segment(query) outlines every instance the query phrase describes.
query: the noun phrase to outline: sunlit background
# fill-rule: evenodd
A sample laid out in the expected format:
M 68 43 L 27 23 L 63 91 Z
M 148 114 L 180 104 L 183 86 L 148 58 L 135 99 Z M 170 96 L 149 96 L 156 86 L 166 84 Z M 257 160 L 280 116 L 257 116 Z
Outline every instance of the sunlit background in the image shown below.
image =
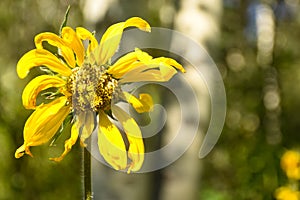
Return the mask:
M 192 0 L 84 0 L 78 1 L 68 0 L 32 0 L 20 1 L 0 0 L 0 7 L 0 118 L 0 199 L 82 199 L 82 169 L 80 144 L 76 144 L 69 155 L 60 163 L 49 162 L 48 157 L 59 154 L 63 149 L 63 143 L 68 134 L 63 134 L 54 146 L 45 145 L 31 148 L 35 158 L 27 156 L 18 159 L 14 159 L 14 152 L 23 142 L 22 130 L 27 117 L 31 112 L 23 108 L 21 98 L 23 88 L 38 71 L 33 70 L 25 80 L 20 80 L 16 73 L 16 63 L 24 53 L 34 48 L 33 38 L 38 33 L 47 31 L 58 33 L 66 8 L 70 3 L 71 7 L 68 25 L 72 27 L 83 26 L 92 31 L 96 31 L 98 40 L 108 26 L 133 16 L 138 16 L 147 20 L 151 26 L 169 28 L 183 33 L 204 46 L 217 65 L 224 81 L 227 97 L 227 115 L 223 131 L 219 141 L 211 153 L 203 159 L 197 158 L 201 141 L 200 135 L 184 155 L 177 161 L 164 169 L 150 173 L 129 175 L 115 171 L 95 161 L 93 182 L 95 199 L 114 200 L 172 200 L 189 200 L 274 199 L 274 191 L 289 181 L 280 167 L 280 157 L 286 149 L 299 149 L 300 109 L 300 4 L 299 0 Z M 209 102 L 202 83 L 194 82 L 200 86 L 196 92 L 199 97 L 201 110 L 207 113 L 200 123 L 200 132 L 205 132 L 209 117 Z M 163 137 L 156 137 L 147 144 L 156 148 L 164 144 Z M 156 98 L 162 102 L 167 98 L 167 93 L 160 91 Z M 176 126 L 177 121 L 171 121 L 167 127 Z M 166 132 L 170 132 L 173 128 L 166 128 Z M 66 127 L 65 132 L 68 133 L 70 127 Z

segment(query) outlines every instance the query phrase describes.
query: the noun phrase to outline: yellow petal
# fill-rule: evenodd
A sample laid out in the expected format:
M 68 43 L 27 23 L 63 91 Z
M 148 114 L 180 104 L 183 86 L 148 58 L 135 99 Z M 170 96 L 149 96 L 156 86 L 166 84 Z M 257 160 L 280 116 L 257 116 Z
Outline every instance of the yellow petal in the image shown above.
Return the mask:
M 124 22 L 121 22 L 113 25 L 109 27 L 105 33 L 104 33 L 100 42 L 100 44 L 95 50 L 95 54 L 97 63 L 101 65 L 107 63 L 107 62 L 115 53 L 119 45 L 122 35 L 124 29 L 128 27 L 136 27 L 144 31 L 150 32 L 150 25 L 144 20 L 140 18 L 136 17 L 132 17 Z
M 127 157 L 126 148 L 122 137 L 121 134 L 118 129 L 108 118 L 105 113 L 101 110 L 99 112 L 99 119 L 98 140 L 98 144 L 100 153 L 109 164 L 116 170 L 125 169 L 127 165 Z
M 95 127 L 95 113 L 92 111 L 86 111 L 78 114 L 79 128 L 81 128 L 81 133 L 80 137 L 82 144 L 88 138 L 89 138 L 93 131 Z
M 150 62 L 151 61 L 153 57 L 148 54 L 149 53 L 144 52 L 138 48 L 135 48 L 135 51 L 138 58 L 141 62 L 146 63 Z
M 70 68 L 64 64 L 56 57 L 53 54 L 46 50 L 42 49 L 35 49 L 28 52 L 24 55 L 20 59 L 17 64 L 17 72 L 18 76 L 22 79 L 26 77 L 29 72 L 31 68 L 39 66 L 45 66 L 54 71 L 64 76 L 70 76 L 72 72 Z
M 16 158 L 21 157 L 24 153 L 22 154 L 21 150 L 25 149 L 28 155 L 30 145 L 31 146 L 37 146 L 45 143 L 49 141 L 55 134 L 58 130 L 65 118 L 70 112 L 70 106 L 65 106 L 67 99 L 66 97 L 59 97 L 50 103 L 39 105 L 36 109 L 30 116 L 25 123 L 23 135 L 24 137 L 24 143 L 16 152 Z
M 77 27 L 76 30 L 77 36 L 82 40 L 89 40 L 90 44 L 89 42 L 88 50 L 88 54 L 92 52 L 98 45 L 98 43 L 96 39 L 92 33 L 86 29 L 82 27 Z
M 65 148 L 63 153 L 58 157 L 54 158 L 50 158 L 50 160 L 54 161 L 59 162 L 69 153 L 72 148 L 72 146 L 76 143 L 79 133 L 79 129 L 78 122 L 74 121 L 76 122 L 72 125 L 71 132 L 71 137 L 67 140 L 65 142 L 64 148 Z
M 161 82 L 168 81 L 176 72 L 175 68 L 181 70 L 179 71 L 185 72 L 185 70 L 178 62 L 173 59 L 169 58 L 161 57 L 153 59 L 150 55 L 145 52 L 141 51 L 140 49 L 136 48 L 134 52 L 127 54 L 119 59 L 117 62 L 108 69 L 108 73 L 112 74 L 116 78 L 124 80 L 120 80 L 124 83 L 128 82 L 149 81 L 157 81 Z
M 117 62 L 112 65 L 107 71 L 108 73 L 113 75 L 114 78 L 118 78 L 122 77 L 125 73 L 129 71 L 133 68 L 136 67 L 131 64 L 135 62 L 139 59 L 138 58 L 136 52 L 132 52 L 130 53 L 129 53 L 117 60 Z
M 56 35 L 56 34 L 48 32 L 44 32 L 46 33 L 41 33 L 36 36 L 35 39 L 35 44 L 37 49 L 43 49 L 43 47 L 42 43 L 45 41 L 46 41 L 51 45 L 59 48 L 60 52 L 61 52 L 63 57 L 70 67 L 75 67 L 75 60 L 74 55 L 72 50 L 68 45 L 68 44 L 63 41 L 63 39 Z
M 67 83 L 65 81 L 60 78 L 55 76 L 45 75 L 41 75 L 31 80 L 26 86 L 23 91 L 22 98 L 23 104 L 26 109 L 35 109 L 36 107 L 36 99 L 40 91 L 53 87 L 57 87 L 58 88 L 63 86 Z
M 165 82 L 170 80 L 177 72 L 173 67 L 166 65 L 162 64 L 157 65 L 157 64 L 146 65 L 138 67 L 137 67 L 133 70 L 130 71 L 123 76 L 119 81 L 119 83 L 126 83 L 139 82 L 146 81 L 161 82 Z
M 67 43 L 74 52 L 76 55 L 76 61 L 78 66 L 81 66 L 84 60 L 84 48 L 82 43 L 80 39 L 77 35 L 75 31 L 72 28 L 68 27 L 64 27 L 61 32 L 63 40 Z
M 108 73 L 113 75 L 113 77 L 117 78 L 121 78 L 125 74 L 130 71 L 142 66 L 146 66 L 147 63 L 151 62 L 152 58 L 150 55 L 145 52 L 141 51 L 140 49 L 136 48 L 134 52 L 129 53 L 117 60 L 117 62 L 112 65 L 108 70 Z M 147 67 L 148 68 L 143 68 L 143 70 L 147 70 L 149 68 Z
M 128 156 L 131 160 L 132 161 L 130 164 L 127 172 L 130 173 L 130 171 L 138 171 L 141 167 L 143 163 L 144 159 L 144 145 L 142 135 L 139 127 L 133 118 L 130 117 L 127 113 L 117 106 L 113 106 L 112 108 L 112 112 L 121 123 L 123 127 L 127 137 L 129 143 Z
M 124 96 L 126 101 L 131 104 L 138 113 L 142 113 L 152 111 L 153 106 L 153 102 L 152 97 L 148 94 L 143 93 L 139 95 L 139 99 L 132 95 L 126 92 L 123 92 Z
M 15 154 L 15 158 L 17 158 L 17 159 L 21 157 L 25 154 L 30 155 L 32 157 L 33 157 L 32 153 L 30 151 L 29 146 L 25 146 L 24 144 L 16 150 Z
M 183 68 L 181 64 L 180 64 L 175 60 L 170 58 L 162 57 L 158 57 L 160 58 L 156 58 L 153 60 L 157 63 L 163 63 L 167 65 L 172 66 L 184 73 L 185 73 L 185 69 Z

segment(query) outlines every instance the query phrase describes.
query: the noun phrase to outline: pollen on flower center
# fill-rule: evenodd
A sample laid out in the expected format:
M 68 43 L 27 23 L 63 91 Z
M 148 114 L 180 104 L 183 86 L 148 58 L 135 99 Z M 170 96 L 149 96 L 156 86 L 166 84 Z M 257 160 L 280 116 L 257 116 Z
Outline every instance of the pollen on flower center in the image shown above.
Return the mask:
M 99 66 L 90 64 L 85 62 L 81 67 L 73 69 L 73 73 L 69 79 L 68 89 L 72 95 L 72 104 L 74 110 L 82 111 L 91 110 L 96 111 L 100 109 L 105 110 L 109 109 L 115 91 L 118 86 L 117 80 L 113 78 L 110 74 L 108 74 L 103 66 Z

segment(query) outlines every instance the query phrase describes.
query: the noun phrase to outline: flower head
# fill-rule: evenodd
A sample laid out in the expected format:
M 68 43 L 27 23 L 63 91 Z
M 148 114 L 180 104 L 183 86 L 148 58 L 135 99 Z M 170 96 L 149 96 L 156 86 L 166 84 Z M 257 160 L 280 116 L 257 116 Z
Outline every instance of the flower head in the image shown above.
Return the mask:
M 184 72 L 184 68 L 173 59 L 164 57 L 154 58 L 137 48 L 111 64 L 111 58 L 117 50 L 124 29 L 128 27 L 136 27 L 143 31 L 150 32 L 150 25 L 142 19 L 137 17 L 133 17 L 123 22 L 118 23 L 109 27 L 103 35 L 99 44 L 93 34 L 84 28 L 79 27 L 74 30 L 70 27 L 63 27 L 60 35 L 48 32 L 38 34 L 34 40 L 36 48 L 23 55 L 17 65 L 17 74 L 22 79 L 26 77 L 32 67 L 47 67 L 48 74 L 38 76 L 30 81 L 23 90 L 22 99 L 23 104 L 26 109 L 33 109 L 34 111 L 25 123 L 23 134 L 24 138 L 24 144 L 16 150 L 15 157 L 19 158 L 25 154 L 31 155 L 30 146 L 37 146 L 48 142 L 57 132 L 68 115 L 72 117 L 71 137 L 65 142 L 65 149 L 61 156 L 51 159 L 55 161 L 62 160 L 79 138 L 84 142 L 96 128 L 98 122 L 98 144 L 100 153 L 111 166 L 118 170 L 127 168 L 128 172 L 139 170 L 143 164 L 144 156 L 144 146 L 141 132 L 139 126 L 132 117 L 115 104 L 114 100 L 127 101 L 138 113 L 149 112 L 152 108 L 152 97 L 148 94 L 141 94 L 136 97 L 127 92 L 122 91 L 122 84 L 144 81 L 153 81 L 162 82 L 167 81 L 177 73 L 177 69 Z M 52 92 L 47 98 L 51 99 L 51 103 L 42 103 L 37 105 L 37 98 L 39 93 L 50 88 L 56 88 L 56 92 Z M 126 146 L 119 129 L 112 121 L 119 120 L 126 135 L 127 144 Z M 54 47 L 57 51 L 50 51 L 44 46 L 45 42 Z M 84 41 L 88 41 L 88 47 L 84 48 Z
M 290 151 L 285 152 L 281 158 L 281 166 L 284 171 L 285 171 L 288 178 L 293 179 L 299 180 L 300 178 L 300 153 L 296 151 L 288 150 Z
M 290 187 L 284 186 L 285 187 L 281 187 L 277 189 L 276 188 L 275 194 L 275 198 L 278 200 L 299 200 L 300 198 L 300 192 L 292 189 Z

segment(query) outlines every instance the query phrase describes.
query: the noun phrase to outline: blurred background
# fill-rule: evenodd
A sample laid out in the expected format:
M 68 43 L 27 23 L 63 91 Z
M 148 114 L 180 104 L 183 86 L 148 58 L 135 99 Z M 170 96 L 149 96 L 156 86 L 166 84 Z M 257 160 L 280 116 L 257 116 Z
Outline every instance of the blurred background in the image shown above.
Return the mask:
M 22 132 L 25 121 L 31 112 L 23 108 L 21 98 L 23 88 L 37 72 L 33 70 L 25 80 L 20 80 L 16 73 L 16 63 L 24 53 L 34 48 L 33 38 L 37 33 L 48 31 L 57 33 L 64 16 L 67 6 L 71 5 L 68 25 L 72 27 L 83 26 L 92 31 L 96 30 L 98 39 L 108 26 L 133 16 L 138 16 L 147 20 L 151 26 L 173 29 L 183 33 L 204 46 L 217 65 L 224 81 L 227 97 L 227 115 L 222 135 L 211 153 L 203 159 L 198 159 L 198 153 L 201 141 L 200 135 L 181 158 L 166 168 L 150 173 L 128 175 L 111 169 L 93 160 L 93 181 L 94 199 L 111 199 L 115 200 L 132 199 L 158 200 L 181 199 L 192 200 L 196 199 L 213 200 L 248 199 L 274 199 L 274 191 L 288 181 L 280 167 L 280 157 L 285 150 L 299 148 L 300 110 L 300 53 L 300 4 L 299 0 L 149 0 L 52 0 L 33 0 L 19 1 L 1 0 L 0 5 L 0 83 L 0 199 L 82 199 L 82 187 L 81 150 L 78 142 L 69 154 L 61 163 L 53 163 L 47 159 L 59 154 L 62 150 L 64 141 L 68 136 L 69 131 L 67 127 L 56 145 L 50 148 L 46 145 L 31 148 L 35 158 L 25 156 L 20 159 L 14 159 L 14 152 L 23 142 Z M 199 84 L 197 94 L 201 100 L 200 109 L 208 112 L 200 124 L 200 132 L 206 132 L 209 116 L 209 99 L 199 82 L 194 85 Z M 153 144 L 157 148 L 163 144 L 163 137 L 156 137 L 146 143 L 146 148 L 151 149 Z M 156 98 L 163 102 L 168 96 L 162 90 Z M 167 128 L 165 132 L 173 131 Z

